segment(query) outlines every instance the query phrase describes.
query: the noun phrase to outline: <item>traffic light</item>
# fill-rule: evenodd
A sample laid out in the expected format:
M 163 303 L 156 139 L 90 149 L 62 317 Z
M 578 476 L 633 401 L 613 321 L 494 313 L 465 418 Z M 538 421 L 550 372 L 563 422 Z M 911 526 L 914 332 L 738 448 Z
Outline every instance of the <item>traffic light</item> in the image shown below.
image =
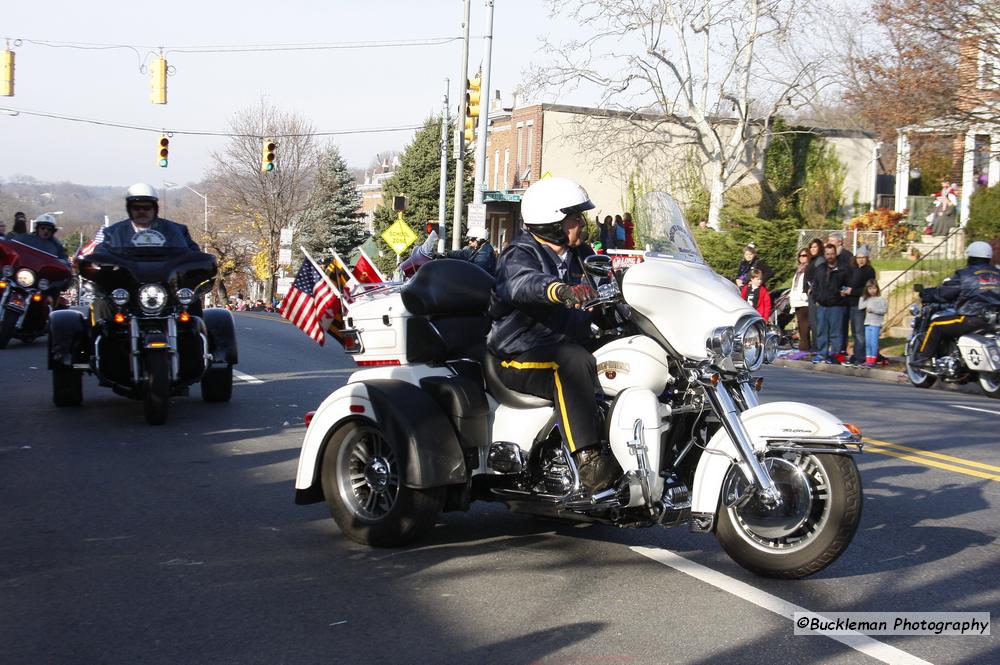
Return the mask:
M 466 95 L 466 115 L 464 119 L 464 124 L 465 128 L 464 133 L 465 140 L 470 143 L 475 141 L 475 133 L 477 120 L 480 114 L 481 86 L 481 76 L 477 75 L 476 77 L 468 80 Z
M 262 147 L 262 153 L 261 172 L 268 172 L 273 171 L 275 167 L 276 149 L 277 145 L 274 140 L 269 138 L 263 140 Z
M 161 57 L 153 61 L 150 68 L 151 74 L 150 85 L 151 89 L 150 102 L 156 104 L 167 104 L 167 62 L 165 58 Z
M 15 62 L 15 56 L 13 51 L 6 49 L 0 53 L 0 96 L 14 96 Z
M 159 140 L 158 155 L 158 165 L 164 168 L 168 166 L 169 148 L 169 139 L 166 135 L 162 135 Z

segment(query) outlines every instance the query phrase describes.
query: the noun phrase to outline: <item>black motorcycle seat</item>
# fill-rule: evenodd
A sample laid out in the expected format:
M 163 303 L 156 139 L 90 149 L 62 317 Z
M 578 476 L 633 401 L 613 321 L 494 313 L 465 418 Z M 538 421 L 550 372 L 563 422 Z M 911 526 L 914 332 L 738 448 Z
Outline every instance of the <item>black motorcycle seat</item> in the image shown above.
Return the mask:
M 514 391 L 504 385 L 499 376 L 500 360 L 487 351 L 483 356 L 482 366 L 487 390 L 500 404 L 514 408 L 526 409 L 546 407 L 551 407 L 553 403 L 548 399 Z

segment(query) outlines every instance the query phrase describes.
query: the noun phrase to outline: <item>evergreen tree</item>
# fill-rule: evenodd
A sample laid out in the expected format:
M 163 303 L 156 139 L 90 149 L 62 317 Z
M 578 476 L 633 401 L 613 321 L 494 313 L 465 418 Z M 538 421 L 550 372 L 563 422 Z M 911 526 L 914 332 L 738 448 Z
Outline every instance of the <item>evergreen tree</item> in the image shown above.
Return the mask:
M 381 268 L 391 271 L 395 268 L 395 252 L 381 240 L 380 234 L 396 220 L 397 214 L 392 208 L 393 197 L 403 193 L 407 198 L 407 209 L 404 214 L 404 219 L 417 234 L 419 239 L 413 245 L 421 244 L 426 237 L 425 224 L 430 220 L 437 221 L 439 210 L 440 158 L 440 117 L 429 117 L 402 153 L 399 164 L 392 176 L 383 183 L 383 205 L 376 210 L 374 217 L 375 235 L 382 249 Z M 445 220 L 450 234 L 454 205 L 455 162 L 449 149 Z M 466 174 L 463 198 L 466 204 L 472 201 L 472 161 L 471 152 L 464 162 Z
M 317 260 L 332 247 L 346 260 L 350 251 L 364 240 L 366 231 L 362 218 L 357 214 L 362 202 L 355 179 L 342 158 L 338 147 L 332 145 L 323 157 L 317 172 L 309 202 L 299 218 L 298 227 L 298 240 Z

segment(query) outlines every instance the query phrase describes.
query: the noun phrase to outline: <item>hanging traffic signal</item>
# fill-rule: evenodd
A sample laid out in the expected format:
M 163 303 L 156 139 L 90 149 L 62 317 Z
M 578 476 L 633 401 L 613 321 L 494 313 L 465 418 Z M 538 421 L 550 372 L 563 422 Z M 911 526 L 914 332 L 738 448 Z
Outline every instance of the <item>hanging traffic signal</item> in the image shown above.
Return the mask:
M 161 57 L 154 60 L 150 68 L 151 74 L 150 85 L 151 89 L 150 102 L 156 104 L 167 104 L 167 62 L 165 58 Z
M 15 59 L 14 52 L 8 49 L 0 52 L 0 96 L 14 96 L 14 89 Z
M 262 155 L 261 172 L 268 172 L 273 171 L 275 167 L 276 149 L 277 145 L 273 139 L 264 139 L 262 145 Z
M 481 88 L 481 78 L 478 74 L 475 78 L 469 79 L 467 83 L 466 100 L 466 115 L 464 119 L 464 125 L 465 129 L 464 134 L 465 140 L 470 143 L 475 140 L 475 133 L 477 120 L 480 114 Z
M 158 165 L 164 168 L 168 166 L 169 148 L 169 139 L 166 135 L 162 135 L 159 140 L 158 157 Z

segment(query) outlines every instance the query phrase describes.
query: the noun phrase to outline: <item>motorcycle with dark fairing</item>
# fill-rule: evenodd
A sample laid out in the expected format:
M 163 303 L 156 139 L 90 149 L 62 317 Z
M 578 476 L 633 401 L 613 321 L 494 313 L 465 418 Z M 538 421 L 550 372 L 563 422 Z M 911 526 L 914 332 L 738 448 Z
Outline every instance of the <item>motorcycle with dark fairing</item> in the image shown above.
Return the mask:
M 339 338 L 360 369 L 309 414 L 295 484 L 297 504 L 325 501 L 342 534 L 365 545 L 395 547 L 412 542 L 432 528 L 441 510 L 467 510 L 474 501 L 500 501 L 514 511 L 625 527 L 688 526 L 692 531 L 714 534 L 735 562 L 761 575 L 797 579 L 824 569 L 846 550 L 859 524 L 862 507 L 861 478 L 853 458 L 862 448 L 860 429 L 815 406 L 797 402 L 758 402 L 762 381 L 753 374 L 777 355 L 777 338 L 729 281 L 714 272 L 705 262 L 677 204 L 664 192 L 647 193 L 636 213 L 636 233 L 644 260 L 616 276 L 609 256 L 586 257 L 585 271 L 600 279 L 590 349 L 595 356 L 607 449 L 620 469 L 609 486 L 592 494 L 582 486 L 575 460 L 559 428 L 556 402 L 511 390 L 498 378 L 500 360 L 486 350 L 492 277 L 470 262 L 448 259 L 427 262 L 407 281 L 352 294 Z
M 82 401 L 82 373 L 93 373 L 102 386 L 110 387 L 115 393 L 142 401 L 148 424 L 163 424 L 167 419 L 170 397 L 187 395 L 190 385 L 200 382 L 202 398 L 207 402 L 228 402 L 232 395 L 233 367 L 238 360 L 233 314 L 224 309 L 212 308 L 202 310 L 201 298 L 211 287 L 218 270 L 214 256 L 184 248 L 144 243 L 129 247 L 102 250 L 77 260 L 81 277 L 92 285 L 95 299 L 90 310 L 90 321 L 79 309 L 54 312 L 48 359 L 53 381 L 53 400 L 57 406 L 78 406 Z
M 48 332 L 50 313 L 58 301 L 60 291 L 68 285 L 72 274 L 68 265 L 56 256 L 15 240 L 0 240 L 0 349 L 6 348 L 12 338 L 28 343 Z

